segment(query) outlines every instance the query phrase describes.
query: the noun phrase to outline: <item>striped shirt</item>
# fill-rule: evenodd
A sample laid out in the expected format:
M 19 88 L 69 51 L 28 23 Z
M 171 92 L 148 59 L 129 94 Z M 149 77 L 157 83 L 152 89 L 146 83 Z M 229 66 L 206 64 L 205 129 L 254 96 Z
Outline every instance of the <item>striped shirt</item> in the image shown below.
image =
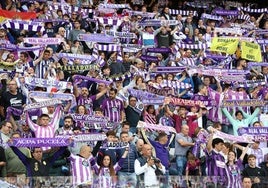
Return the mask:
M 226 175 L 225 166 L 225 160 L 223 156 L 218 152 L 213 149 L 210 153 L 207 153 L 206 164 L 207 162 L 207 175 L 210 176 L 220 176 L 222 177 Z
M 242 187 L 241 182 L 241 172 L 240 168 L 241 170 L 243 166 L 241 159 L 238 159 L 236 163 L 232 165 L 226 165 L 225 170 L 226 170 L 227 182 L 228 183 L 226 188 L 240 188 Z
M 92 115 L 93 113 L 93 103 L 96 99 L 96 95 L 90 96 L 86 98 L 85 98 L 81 95 L 79 95 L 76 100 L 77 100 L 77 105 L 85 105 L 86 108 L 88 112 L 88 114 Z
M 73 182 L 73 186 L 76 187 L 78 186 L 76 185 L 86 184 L 91 185 L 93 180 L 93 175 L 91 167 L 92 164 L 90 163 L 93 161 L 93 157 L 91 156 L 90 158 L 86 159 L 78 155 L 71 154 L 69 158 L 71 165 L 71 169 Z
M 27 111 L 26 114 L 26 123 L 28 124 L 32 131 L 34 131 L 36 138 L 53 138 L 55 134 L 55 132 L 58 128 L 59 127 L 59 123 L 61 115 L 61 107 L 59 104 L 55 110 L 54 116 L 53 117 L 49 124 L 46 126 L 41 126 L 32 122 L 28 113 Z M 50 147 L 42 147 L 43 151 L 50 149 Z
M 124 109 L 124 106 L 122 101 L 118 99 L 112 99 L 112 100 L 108 98 L 109 99 L 104 100 L 101 106 L 101 107 L 104 111 L 104 115 L 109 118 L 110 121 L 113 122 L 120 122 L 121 118 L 121 111 L 125 110 Z
M 49 66 L 52 62 L 53 61 L 49 59 L 47 60 L 43 60 L 35 66 L 35 73 L 36 77 L 40 78 L 44 78 L 45 73 L 48 71 Z

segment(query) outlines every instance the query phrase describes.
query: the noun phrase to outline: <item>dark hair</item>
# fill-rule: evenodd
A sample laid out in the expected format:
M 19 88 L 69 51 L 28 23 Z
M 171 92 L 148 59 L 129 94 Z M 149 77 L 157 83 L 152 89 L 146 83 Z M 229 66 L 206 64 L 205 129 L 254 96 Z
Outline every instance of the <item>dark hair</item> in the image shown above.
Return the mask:
M 116 95 L 117 93 L 117 89 L 115 88 L 111 88 L 110 91 L 114 91 L 115 93 Z
M 116 173 L 115 172 L 112 160 L 110 156 L 111 155 L 106 155 L 108 154 L 104 155 L 101 161 L 100 166 L 98 173 L 99 175 L 100 173 L 102 168 L 104 168 L 103 161 L 106 156 L 108 156 L 110 160 L 110 163 L 108 167 L 110 175 L 111 176 L 115 176 Z
M 27 52 L 20 52 L 20 54 L 27 58 L 29 57 L 29 56 Z
M 124 131 L 120 133 L 120 137 L 124 134 L 130 135 L 127 133 L 129 132 L 124 132 Z
M 243 117 L 243 114 L 241 110 L 237 110 L 235 113 L 235 117 L 236 116 L 240 113 Z
M 256 160 L 256 156 L 253 154 L 249 154 L 247 158 L 248 161 L 250 158 L 255 158 Z
M 68 115 L 64 117 L 64 121 L 67 119 L 71 119 L 73 123 L 74 121 L 72 117 L 73 116 Z
M 44 117 L 50 118 L 48 114 L 41 114 L 40 118 L 39 116 L 40 119 Z
M 124 127 L 126 125 L 130 126 L 130 123 L 127 121 L 123 121 L 122 123 L 122 127 Z
M 96 107 L 94 111 L 96 112 L 97 111 L 103 112 L 103 111 L 100 107 Z
M 134 95 L 129 95 L 128 100 L 132 99 L 130 98 L 135 98 L 137 101 L 137 97 L 133 96 Z
M 4 120 L 6 121 L 2 121 L 0 125 L 0 127 L 1 129 L 4 125 L 5 127 L 7 123 L 12 123 L 9 121 Z
M 212 141 L 212 147 L 215 148 L 215 144 L 216 145 L 220 143 L 224 143 L 223 139 L 219 138 L 214 138 Z
M 158 141 L 162 138 L 168 135 L 164 132 L 160 132 L 157 137 L 156 140 L 158 140 Z
M 116 133 L 112 130 L 110 130 L 106 132 L 106 136 L 108 137 L 109 136 L 116 136 Z

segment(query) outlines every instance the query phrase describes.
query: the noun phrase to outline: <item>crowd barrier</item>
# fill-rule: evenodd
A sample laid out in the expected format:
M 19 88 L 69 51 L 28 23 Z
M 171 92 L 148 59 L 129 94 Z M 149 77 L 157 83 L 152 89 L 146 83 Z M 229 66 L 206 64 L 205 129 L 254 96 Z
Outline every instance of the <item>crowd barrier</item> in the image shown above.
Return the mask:
M 30 177 L 17 176 L 19 177 L 8 177 L 0 179 L 0 187 L 3 188 L 71 188 L 76 187 L 81 188 L 91 188 L 96 186 L 73 186 L 72 181 L 72 177 L 68 176 L 61 176 L 39 177 L 28 178 Z M 188 176 L 188 184 L 190 184 L 192 188 L 223 188 L 227 186 L 221 186 L 226 183 L 227 180 L 223 177 L 196 176 Z M 186 176 L 169 176 L 167 184 L 167 177 L 163 176 L 158 177 L 159 183 L 159 188 L 188 188 L 187 185 Z M 124 182 L 115 182 L 114 186 L 111 186 L 111 188 L 133 188 Z M 267 177 L 260 177 L 262 184 L 260 184 L 259 188 L 268 188 L 268 181 Z M 144 182 L 138 182 L 138 188 L 144 188 Z M 95 177 L 93 182 L 97 182 L 97 177 Z

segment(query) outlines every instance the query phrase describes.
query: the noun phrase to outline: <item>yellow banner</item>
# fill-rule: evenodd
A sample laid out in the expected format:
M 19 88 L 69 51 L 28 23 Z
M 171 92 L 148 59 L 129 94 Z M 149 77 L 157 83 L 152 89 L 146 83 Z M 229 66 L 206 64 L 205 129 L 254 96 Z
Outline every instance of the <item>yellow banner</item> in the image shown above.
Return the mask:
M 239 39 L 233 38 L 223 38 L 215 37 L 212 39 L 212 43 L 210 49 L 212 51 L 223 52 L 229 54 L 234 54 L 236 52 L 239 41 Z
M 242 50 L 241 58 L 255 62 L 260 62 L 262 61 L 262 57 L 261 52 L 260 45 L 255 43 L 243 41 L 241 43 L 241 52 Z

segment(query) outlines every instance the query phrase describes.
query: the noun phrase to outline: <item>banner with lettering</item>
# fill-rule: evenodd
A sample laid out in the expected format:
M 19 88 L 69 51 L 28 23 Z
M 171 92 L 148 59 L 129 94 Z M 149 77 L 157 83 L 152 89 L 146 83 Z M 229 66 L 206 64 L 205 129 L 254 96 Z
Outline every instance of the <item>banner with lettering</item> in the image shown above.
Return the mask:
M 261 62 L 262 60 L 261 49 L 259 44 L 243 41 L 241 43 L 241 48 L 242 54 L 241 52 L 241 57 L 248 60 L 256 62 Z
M 247 99 L 243 100 L 223 100 L 222 103 L 222 107 L 238 107 L 238 106 L 242 107 L 255 106 L 253 107 L 259 106 L 263 106 L 267 104 L 268 102 L 268 101 L 261 100 L 255 99 Z
M 91 42 L 104 43 L 116 43 L 117 41 L 115 37 L 106 35 L 104 34 L 79 34 L 78 36 L 78 40 L 81 41 Z
M 67 135 L 57 135 L 56 138 L 67 138 L 67 140 L 70 136 L 74 141 L 75 142 L 81 142 L 96 141 L 102 141 L 106 139 L 108 137 L 104 134 L 99 134 L 91 133 L 89 134 L 83 134 Z
M 150 130 L 157 131 L 161 131 L 166 132 L 166 131 L 174 133 L 176 133 L 176 130 L 172 127 L 168 126 L 164 126 L 160 124 L 152 124 L 141 121 L 139 121 L 137 127 L 138 128 L 144 128 Z
M 225 140 L 227 140 L 238 143 L 252 143 L 255 141 L 253 141 L 251 136 L 246 135 L 240 136 L 236 136 L 228 134 L 218 131 L 217 131 L 213 134 L 217 137 L 219 137 Z
M 79 64 L 77 65 L 66 65 L 59 67 L 62 71 L 66 71 L 75 73 L 80 72 L 91 70 L 99 70 L 99 66 L 95 64 Z
M 8 143 L 9 146 L 22 147 L 48 147 L 46 146 L 53 147 L 57 147 L 66 146 L 70 145 L 70 139 L 68 138 L 20 138 L 16 139 L 13 139 L 12 142 Z
M 241 135 L 245 134 L 254 135 L 268 135 L 268 127 L 242 127 L 238 129 L 238 134 Z
M 103 149 L 120 149 L 124 148 L 129 147 L 129 143 L 127 142 L 105 142 L 107 143 L 102 143 L 104 144 L 100 147 Z
M 190 100 L 178 98 L 173 97 L 171 98 L 170 99 L 170 103 L 174 104 L 172 105 L 183 106 L 203 106 L 205 105 L 207 107 L 212 107 L 217 105 L 215 101 L 211 100 L 202 100 L 204 101 L 198 100 Z
M 51 80 L 39 78 L 30 77 L 26 77 L 24 78 L 25 80 L 25 84 L 28 85 L 38 87 L 54 87 L 58 89 L 71 89 L 72 87 L 72 83 L 70 82 L 63 81 Z
M 39 102 L 42 100 L 47 99 L 58 99 L 64 101 L 72 101 L 71 106 L 71 107 L 75 107 L 76 106 L 76 102 L 75 97 L 73 94 L 63 93 L 56 93 L 44 92 L 36 91 L 32 91 L 30 92 L 28 97 L 31 98 L 35 99 L 38 103 Z
M 51 99 L 49 100 L 38 102 L 27 104 L 24 108 L 25 112 L 27 110 L 40 108 L 44 107 L 53 106 L 58 104 L 62 104 L 62 102 L 58 99 Z
M 212 43 L 210 49 L 212 51 L 223 52 L 229 54 L 234 54 L 236 52 L 239 41 L 238 39 L 232 38 L 234 39 L 230 38 L 225 38 L 215 37 L 212 39 Z
M 23 38 L 24 42 L 29 44 L 38 45 L 46 45 L 61 44 L 59 43 L 63 42 L 62 38 L 54 38 L 56 37 L 50 38 L 45 38 L 29 37 L 25 37 L 27 38 Z

